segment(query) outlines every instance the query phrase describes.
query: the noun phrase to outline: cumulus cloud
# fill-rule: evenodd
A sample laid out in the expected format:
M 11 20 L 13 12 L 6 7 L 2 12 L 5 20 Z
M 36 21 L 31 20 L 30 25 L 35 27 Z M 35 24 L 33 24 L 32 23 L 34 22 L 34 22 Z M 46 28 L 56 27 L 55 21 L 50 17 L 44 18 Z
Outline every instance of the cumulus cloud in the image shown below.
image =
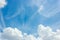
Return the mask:
M 53 32 L 51 28 L 49 26 L 45 27 L 43 25 L 39 25 L 38 33 L 41 38 L 41 39 L 46 40 L 60 40 L 60 30 L 56 30 L 56 32 Z
M 15 28 L 14 29 L 9 27 L 9 28 L 4 29 L 2 34 L 1 37 L 2 39 L 13 40 L 21 40 L 22 38 L 22 32 Z
M 3 29 L 3 32 L 0 32 L 0 40 L 60 40 L 60 30 L 59 29 L 55 31 L 57 32 L 53 32 L 52 28 L 51 28 L 48 26 L 44 27 L 46 26 L 40 24 L 38 27 L 38 31 L 37 29 L 38 33 L 37 31 L 38 37 L 35 36 L 31 34 L 28 35 L 27 33 L 22 33 L 22 31 L 21 31 L 16 28 L 11 28 L 11 27 Z
M 0 0 L 0 8 L 2 8 L 7 4 L 6 1 L 7 0 Z

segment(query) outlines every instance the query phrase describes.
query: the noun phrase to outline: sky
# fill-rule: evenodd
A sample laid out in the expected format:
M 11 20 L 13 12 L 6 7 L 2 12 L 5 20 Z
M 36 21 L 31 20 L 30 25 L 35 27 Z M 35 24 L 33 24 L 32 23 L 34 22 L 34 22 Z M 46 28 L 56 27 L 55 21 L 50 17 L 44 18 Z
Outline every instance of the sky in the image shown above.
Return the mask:
M 60 40 L 59 37 L 60 39 L 60 33 L 59 35 L 60 31 L 60 0 L 0 0 L 0 35 L 3 37 L 0 37 L 0 40 L 15 40 L 15 39 L 14 38 L 17 37 L 19 38 L 17 38 L 16 39 L 17 40 L 24 40 L 23 39 L 24 38 L 24 35 L 27 35 L 27 37 L 26 38 L 26 39 L 24 39 L 25 40 L 27 39 L 27 38 L 28 37 L 30 37 L 28 39 L 29 40 L 48 40 Z M 19 39 L 21 38 L 19 37 L 22 37 L 17 35 L 22 35 L 23 36 L 22 39 Z M 34 37 L 36 36 L 38 35 L 40 36 L 36 38 Z M 46 39 L 45 36 L 47 35 L 50 35 L 48 36 L 47 37 Z M 33 35 L 34 38 L 34 39 L 33 39 L 32 38 Z M 4 35 L 7 34 L 9 35 Z M 9 37 L 14 37 L 12 38 Z M 31 36 L 31 39 L 29 39 L 30 38 Z M 10 31 L 7 31 L 8 30 Z M 56 36 L 53 36 L 54 35 Z M 4 37 L 5 36 L 7 37 Z M 51 39 L 48 39 L 49 38 Z

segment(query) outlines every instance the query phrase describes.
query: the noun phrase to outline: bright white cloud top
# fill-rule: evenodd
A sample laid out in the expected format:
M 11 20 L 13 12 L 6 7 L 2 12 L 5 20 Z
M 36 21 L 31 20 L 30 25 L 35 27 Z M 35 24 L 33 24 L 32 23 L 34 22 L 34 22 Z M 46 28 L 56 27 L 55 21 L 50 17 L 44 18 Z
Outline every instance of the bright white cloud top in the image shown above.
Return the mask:
M 0 32 L 0 40 L 60 40 L 60 30 L 59 29 L 55 31 L 57 32 L 53 32 L 51 28 L 49 26 L 45 27 L 44 25 L 39 25 L 38 27 L 38 31 L 37 29 L 38 33 L 37 31 L 38 37 L 35 36 L 31 34 L 29 35 L 26 33 L 22 33 L 22 31 L 21 31 L 16 28 L 10 28 L 12 27 L 6 28 L 2 31 L 4 32 Z
M 7 0 L 0 0 L 0 8 L 2 8 L 7 4 L 6 1 Z

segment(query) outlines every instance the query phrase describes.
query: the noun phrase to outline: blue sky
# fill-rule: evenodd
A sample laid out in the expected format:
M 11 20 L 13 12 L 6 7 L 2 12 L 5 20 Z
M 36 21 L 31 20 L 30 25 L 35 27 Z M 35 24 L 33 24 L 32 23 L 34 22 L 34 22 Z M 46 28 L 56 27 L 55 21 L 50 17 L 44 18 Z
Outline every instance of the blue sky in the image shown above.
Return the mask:
M 59 28 L 60 30 L 60 0 L 44 0 L 46 1 L 42 0 L 36 0 L 38 1 L 34 0 L 5 0 L 7 1 L 7 5 L 5 7 L 1 9 L 3 16 L 5 25 L 7 25 L 5 27 L 11 27 L 15 28 L 15 27 L 23 31 L 23 32 L 32 33 L 33 33 L 33 31 L 35 32 L 36 32 L 37 27 L 40 23 L 41 24 L 45 25 L 50 26 L 54 29 Z M 1 23 L 1 18 L 0 20 L 0 25 L 3 26 L 2 21 Z M 3 28 L 5 28 L 3 27 L 1 27 Z M 31 30 L 32 30 L 33 30 L 32 32 Z M 57 26 L 58 26 L 58 27 L 57 28 Z
M 60 40 L 60 0 L 0 0 L 0 40 Z

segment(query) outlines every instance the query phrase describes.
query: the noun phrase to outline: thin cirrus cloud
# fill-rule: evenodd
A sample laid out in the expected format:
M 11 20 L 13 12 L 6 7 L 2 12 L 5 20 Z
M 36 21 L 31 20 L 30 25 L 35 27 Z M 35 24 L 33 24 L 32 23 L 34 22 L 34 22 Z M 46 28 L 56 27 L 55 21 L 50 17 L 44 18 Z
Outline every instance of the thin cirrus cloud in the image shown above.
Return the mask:
M 6 0 L 0 0 L 0 12 L 1 22 L 4 28 L 5 26 L 3 14 L 1 10 L 3 8 L 5 8 L 3 7 L 7 4 Z M 2 28 L 2 27 L 1 26 L 1 28 Z
M 28 0 L 29 2 L 28 1 L 26 5 L 32 7 L 36 6 L 37 7 L 41 7 L 39 6 L 46 3 L 46 0 Z
M 48 0 L 44 0 L 47 1 L 43 4 L 42 4 L 43 6 L 43 10 L 42 11 L 40 10 L 41 6 L 38 10 L 38 13 L 43 16 L 48 18 L 54 16 L 59 12 L 60 12 L 60 1 L 58 0 L 54 1 L 54 0 L 49 2 Z M 46 16 L 46 14 L 47 14 L 47 15 Z
M 26 9 L 22 6 L 20 7 L 18 7 L 16 12 L 11 16 L 10 17 L 7 15 L 6 19 L 10 19 L 15 17 L 21 14 L 21 12 L 22 12 Z M 9 11 L 8 13 L 10 13 Z
M 45 27 L 44 25 L 40 24 L 38 27 L 37 34 L 39 35 L 37 37 L 31 34 L 28 35 L 27 33 L 22 33 L 22 31 L 21 31 L 16 28 L 11 28 L 11 27 L 3 29 L 3 32 L 0 32 L 0 39 L 3 40 L 60 40 L 60 30 L 58 29 L 57 28 L 56 32 L 53 32 L 52 28 L 51 28 L 48 26 Z

